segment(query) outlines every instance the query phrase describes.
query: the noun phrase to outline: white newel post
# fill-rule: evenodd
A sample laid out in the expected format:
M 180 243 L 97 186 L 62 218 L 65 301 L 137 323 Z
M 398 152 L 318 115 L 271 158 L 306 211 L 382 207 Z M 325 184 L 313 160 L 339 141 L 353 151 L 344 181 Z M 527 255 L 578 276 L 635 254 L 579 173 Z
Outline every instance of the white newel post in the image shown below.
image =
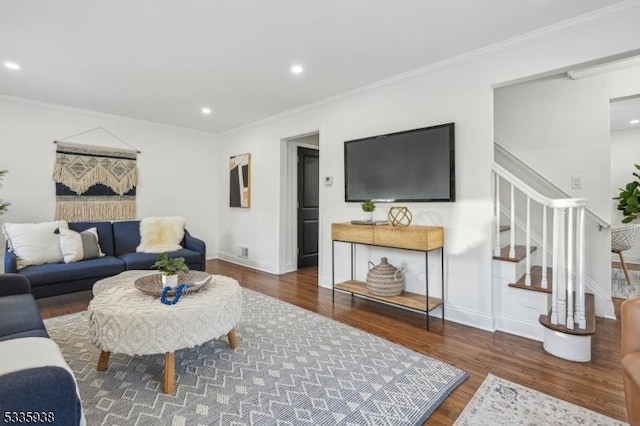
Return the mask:
M 552 249 L 552 298 L 551 321 L 552 324 L 558 324 L 558 302 L 556 297 L 559 278 L 558 257 L 559 238 L 558 225 L 558 218 L 559 216 L 557 208 L 553 208 L 552 241 L 553 246 Z
M 495 234 L 495 239 L 494 256 L 500 256 L 500 238 L 501 234 L 500 229 L 500 187 L 499 183 L 500 181 L 500 177 L 498 173 L 493 172 L 495 178 L 494 183 L 494 212 Z
M 558 262 L 557 268 L 558 270 L 557 275 L 558 281 L 553 283 L 556 290 L 555 297 L 557 301 L 557 314 L 558 324 L 566 325 L 567 306 L 566 301 L 566 288 L 567 284 L 566 261 L 566 238 L 565 223 L 566 209 L 563 208 L 558 209 L 557 221 L 556 225 L 558 234 L 557 262 Z
M 584 242 L 585 216 L 585 208 L 581 206 L 578 210 L 577 225 L 577 267 L 576 274 L 577 288 L 576 292 L 577 296 L 576 318 L 575 319 L 580 329 L 586 329 L 585 303 L 585 293 L 586 291 L 584 279 L 584 268 L 585 246 Z
M 568 329 L 574 329 L 574 275 L 573 277 L 574 269 L 574 254 L 575 250 L 574 243 L 574 221 L 573 208 L 567 208 L 568 215 L 567 250 L 567 307 L 567 312 L 566 325 Z
M 542 266 L 541 287 L 546 289 L 548 287 L 547 266 L 548 268 L 547 261 L 547 207 L 542 203 L 543 224 L 542 251 L 541 250 L 542 262 Z

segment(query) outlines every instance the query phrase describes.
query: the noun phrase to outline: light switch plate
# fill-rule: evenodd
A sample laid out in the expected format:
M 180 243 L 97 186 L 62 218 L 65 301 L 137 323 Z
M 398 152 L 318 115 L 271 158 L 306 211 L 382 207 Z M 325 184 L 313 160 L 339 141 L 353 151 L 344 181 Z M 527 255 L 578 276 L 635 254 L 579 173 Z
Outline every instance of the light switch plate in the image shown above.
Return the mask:
M 578 175 L 575 175 L 571 177 L 571 188 L 574 189 L 582 189 L 582 176 Z
M 327 186 L 332 186 L 333 182 L 333 180 L 332 176 L 325 176 L 324 181 L 324 185 Z

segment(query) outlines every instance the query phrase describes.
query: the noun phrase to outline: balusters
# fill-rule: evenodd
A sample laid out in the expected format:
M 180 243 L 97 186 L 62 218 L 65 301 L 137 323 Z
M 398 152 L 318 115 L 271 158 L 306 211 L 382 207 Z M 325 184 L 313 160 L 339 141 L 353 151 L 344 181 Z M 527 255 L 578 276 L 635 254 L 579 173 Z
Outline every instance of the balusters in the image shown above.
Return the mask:
M 510 241 L 509 258 L 515 258 L 515 200 L 514 191 L 515 189 L 513 184 L 511 184 L 510 189 Z
M 500 176 L 494 172 L 495 179 L 494 182 L 494 195 L 495 199 L 494 204 L 494 222 L 496 227 L 495 230 L 495 239 L 494 256 L 500 256 L 501 252 L 500 241 L 501 232 L 500 231 Z
M 525 270 L 526 268 L 525 277 L 525 285 L 530 286 L 531 284 L 531 249 L 530 251 L 531 245 L 530 216 L 531 205 L 529 195 L 527 197 L 526 210 L 526 237 Z
M 547 208 L 543 203 L 542 208 L 543 219 L 542 242 L 542 252 L 541 250 L 542 264 L 541 287 L 546 289 L 548 287 L 547 266 L 547 233 Z
M 552 299 L 550 322 L 556 325 L 564 325 L 568 328 L 586 328 L 585 309 L 585 211 L 586 199 L 553 199 L 545 198 L 505 171 L 494 169 L 493 173 L 495 236 L 494 255 L 500 255 L 501 251 L 500 243 L 501 201 L 500 187 L 502 179 L 503 195 L 507 195 L 505 183 L 509 184 L 509 216 L 510 235 L 508 256 L 514 259 L 516 244 L 516 190 L 521 192 L 526 198 L 526 222 L 520 225 L 525 234 L 525 269 L 524 282 L 526 286 L 532 286 L 531 267 L 531 253 L 532 237 L 538 244 L 537 229 L 532 229 L 532 216 L 539 213 L 536 207 L 531 211 L 531 200 L 541 205 L 542 218 L 541 255 L 541 287 L 546 289 L 551 285 Z M 548 207 L 552 209 L 553 218 L 549 217 Z M 550 235 L 552 239 L 551 244 L 547 243 Z M 548 277 L 548 268 L 553 272 Z M 548 246 L 551 252 L 549 257 Z

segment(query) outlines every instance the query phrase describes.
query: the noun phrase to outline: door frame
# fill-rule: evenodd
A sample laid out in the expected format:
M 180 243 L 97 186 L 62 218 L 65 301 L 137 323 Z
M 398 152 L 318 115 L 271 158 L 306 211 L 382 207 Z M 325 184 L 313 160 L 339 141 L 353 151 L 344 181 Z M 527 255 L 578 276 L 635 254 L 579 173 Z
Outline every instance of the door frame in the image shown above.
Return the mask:
M 297 235 L 297 147 L 301 147 L 319 150 L 322 145 L 322 130 L 315 130 L 281 139 L 280 160 L 281 164 L 280 173 L 280 200 L 279 205 L 280 209 L 279 222 L 279 243 L 278 247 L 279 257 L 278 273 L 282 274 L 297 270 L 297 246 L 298 242 Z M 320 191 L 318 264 L 319 269 L 322 257 L 322 191 Z M 312 145 L 298 142 L 299 139 L 318 133 L 320 146 Z M 322 158 L 320 158 L 320 170 L 322 170 Z

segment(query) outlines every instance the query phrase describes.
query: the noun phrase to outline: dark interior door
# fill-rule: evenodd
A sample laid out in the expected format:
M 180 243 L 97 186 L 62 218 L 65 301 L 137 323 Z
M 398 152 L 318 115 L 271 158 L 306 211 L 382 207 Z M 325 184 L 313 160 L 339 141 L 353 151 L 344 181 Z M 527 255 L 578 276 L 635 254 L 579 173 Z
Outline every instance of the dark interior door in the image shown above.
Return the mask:
M 310 266 L 317 266 L 318 262 L 319 202 L 319 151 L 311 149 L 298 147 L 298 212 L 297 216 L 298 224 L 298 268 Z

